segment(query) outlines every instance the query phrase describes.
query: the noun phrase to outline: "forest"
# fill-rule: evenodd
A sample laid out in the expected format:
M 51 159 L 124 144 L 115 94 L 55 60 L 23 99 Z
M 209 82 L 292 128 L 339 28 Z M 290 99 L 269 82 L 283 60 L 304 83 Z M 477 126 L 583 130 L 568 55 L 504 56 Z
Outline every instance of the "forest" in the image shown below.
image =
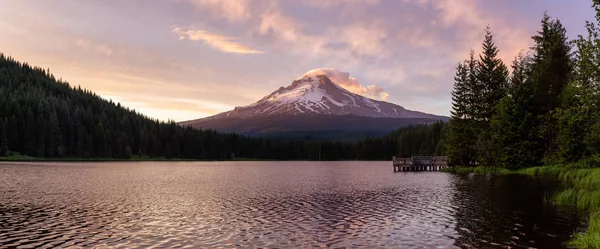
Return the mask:
M 481 54 L 476 56 L 473 51 L 466 60 L 457 65 L 452 94 L 453 103 L 447 136 L 446 151 L 451 164 L 465 166 L 496 166 L 512 169 L 545 165 L 574 165 L 586 167 L 599 166 L 600 159 L 600 1 L 594 0 L 593 6 L 597 13 L 595 20 L 586 22 L 587 35 L 581 35 L 572 41 L 567 38 L 565 28 L 558 19 L 553 19 L 547 13 L 542 17 L 540 30 L 532 37 L 534 46 L 516 56 L 509 69 L 504 62 L 497 57 L 499 49 L 494 43 L 491 29 L 487 26 Z
M 6 158 L 57 159 L 168 159 L 221 160 L 244 159 L 279 160 L 389 160 L 395 155 L 443 154 L 443 134 L 447 127 L 444 123 L 406 127 L 381 138 L 370 138 L 353 142 L 327 142 L 307 141 L 296 139 L 271 139 L 219 133 L 212 130 L 201 130 L 189 127 L 182 127 L 173 122 L 163 122 L 145 116 L 111 101 L 106 100 L 88 90 L 73 86 L 57 78 L 47 70 L 22 63 L 0 53 L 0 157 Z

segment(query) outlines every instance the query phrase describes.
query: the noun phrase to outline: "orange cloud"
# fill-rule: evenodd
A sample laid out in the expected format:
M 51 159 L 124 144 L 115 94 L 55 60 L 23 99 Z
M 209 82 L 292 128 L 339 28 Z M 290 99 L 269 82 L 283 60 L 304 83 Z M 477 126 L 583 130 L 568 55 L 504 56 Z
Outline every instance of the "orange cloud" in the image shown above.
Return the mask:
M 212 33 L 207 32 L 202 30 L 187 30 L 184 28 L 178 27 L 172 28 L 172 32 L 178 35 L 180 40 L 186 40 L 201 41 L 210 46 L 221 51 L 230 53 L 251 54 L 255 54 L 262 53 L 262 51 L 256 50 L 241 44 L 234 39 L 234 38 L 218 34 Z
M 326 75 L 329 79 L 338 85 L 351 92 L 368 97 L 385 101 L 388 99 L 389 95 L 384 89 L 378 86 L 373 85 L 369 85 L 365 86 L 361 85 L 356 78 L 350 77 L 350 74 L 346 72 L 342 72 L 336 69 L 332 68 L 318 68 L 310 71 L 306 74 L 322 74 Z

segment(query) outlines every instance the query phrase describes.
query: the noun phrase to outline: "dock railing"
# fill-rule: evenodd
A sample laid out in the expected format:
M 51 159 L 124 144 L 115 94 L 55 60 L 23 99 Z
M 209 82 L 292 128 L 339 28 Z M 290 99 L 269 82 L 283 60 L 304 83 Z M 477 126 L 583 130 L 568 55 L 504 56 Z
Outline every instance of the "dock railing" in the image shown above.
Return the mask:
M 448 168 L 447 160 L 447 156 L 414 156 L 409 158 L 403 158 L 393 157 L 393 164 L 394 172 L 407 171 L 438 171 L 444 168 Z

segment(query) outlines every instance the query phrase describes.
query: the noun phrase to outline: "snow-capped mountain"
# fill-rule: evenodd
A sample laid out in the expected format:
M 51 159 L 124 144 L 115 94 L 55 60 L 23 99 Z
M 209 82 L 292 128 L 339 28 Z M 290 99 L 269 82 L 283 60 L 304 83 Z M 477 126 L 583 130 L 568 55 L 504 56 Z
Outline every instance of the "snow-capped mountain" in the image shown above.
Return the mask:
M 295 80 L 288 87 L 282 87 L 249 106 L 237 107 L 233 110 L 209 117 L 196 120 L 181 122 L 180 125 L 189 125 L 197 127 L 245 133 L 252 132 L 263 132 L 267 130 L 286 131 L 302 129 L 316 130 L 321 129 L 343 129 L 352 126 L 356 120 L 369 120 L 375 127 L 385 124 L 385 130 L 397 129 L 396 123 L 406 125 L 410 123 L 429 122 L 436 120 L 447 120 L 448 118 L 405 109 L 401 106 L 386 102 L 372 99 L 350 92 L 336 83 L 344 80 L 351 79 L 348 74 L 334 69 L 316 69 L 308 72 L 301 77 Z M 344 116 L 347 122 L 336 124 L 336 118 L 329 120 L 328 116 L 338 118 Z M 314 122 L 323 122 L 328 119 L 326 127 L 321 127 Z M 293 124 L 284 124 L 286 119 L 289 123 L 294 120 Z M 298 123 L 307 123 L 299 128 Z M 348 123 L 349 119 L 355 120 Z M 270 127 L 276 123 L 275 127 Z

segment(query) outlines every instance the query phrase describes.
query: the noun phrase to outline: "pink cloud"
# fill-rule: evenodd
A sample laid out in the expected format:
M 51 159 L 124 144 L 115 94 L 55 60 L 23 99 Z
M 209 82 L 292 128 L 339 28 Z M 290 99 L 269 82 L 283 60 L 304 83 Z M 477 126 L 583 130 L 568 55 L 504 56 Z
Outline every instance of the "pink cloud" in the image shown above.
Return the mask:
M 234 39 L 234 38 L 201 30 L 193 30 L 180 27 L 176 27 L 172 29 L 172 32 L 179 36 L 179 40 L 186 40 L 201 41 L 210 46 L 221 51 L 230 53 L 249 54 L 257 54 L 263 52 L 241 44 Z

